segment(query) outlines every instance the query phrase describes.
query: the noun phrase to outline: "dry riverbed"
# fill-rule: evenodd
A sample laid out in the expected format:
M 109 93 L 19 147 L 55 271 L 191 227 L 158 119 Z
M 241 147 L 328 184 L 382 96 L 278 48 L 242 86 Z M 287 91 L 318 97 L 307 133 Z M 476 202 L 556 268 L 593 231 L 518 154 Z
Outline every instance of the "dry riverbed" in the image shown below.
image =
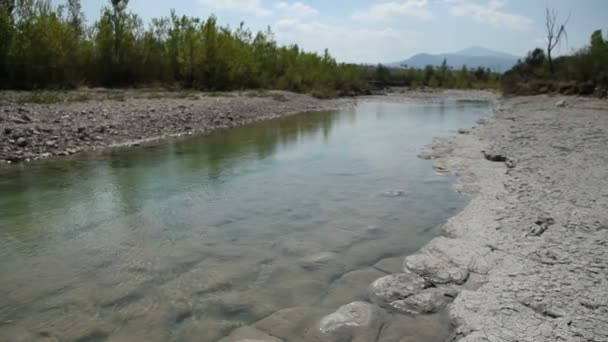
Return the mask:
M 445 237 L 436 238 L 419 253 L 405 258 L 404 270 L 416 274 L 433 283 L 448 286 L 458 294 L 448 310 L 456 329 L 455 340 L 464 341 L 608 341 L 608 167 L 608 102 L 578 98 L 559 98 L 540 96 L 502 100 L 489 120 L 480 122 L 480 126 L 451 139 L 437 140 L 422 156 L 434 160 L 434 165 L 439 173 L 451 172 L 458 175 L 457 190 L 473 195 L 470 204 L 444 226 Z

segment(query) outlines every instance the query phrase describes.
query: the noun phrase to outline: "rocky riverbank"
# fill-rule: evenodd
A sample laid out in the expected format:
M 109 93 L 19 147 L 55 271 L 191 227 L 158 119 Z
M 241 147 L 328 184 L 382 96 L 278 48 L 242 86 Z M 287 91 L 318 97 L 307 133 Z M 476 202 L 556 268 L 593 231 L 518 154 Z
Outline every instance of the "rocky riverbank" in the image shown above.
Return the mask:
M 29 95 L 18 94 L 0 102 L 0 162 L 9 163 L 27 162 L 54 156 L 66 156 L 85 151 L 97 150 L 111 147 L 135 145 L 171 137 L 194 134 L 204 134 L 257 121 L 275 118 L 302 112 L 313 111 L 334 110 L 353 103 L 352 99 L 321 100 L 305 95 L 279 91 L 265 92 L 239 92 L 212 94 L 208 93 L 174 93 L 156 93 L 137 91 L 114 92 L 109 93 L 90 91 L 77 96 L 63 95 L 67 100 L 49 104 L 26 103 Z
M 417 253 L 406 257 L 401 268 L 373 282 L 369 288 L 368 302 L 355 302 L 339 307 L 336 311 L 317 320 L 305 323 L 309 333 L 301 341 L 412 341 L 408 332 L 430 328 L 419 321 L 417 327 L 399 324 L 399 317 L 424 317 L 447 309 L 454 330 L 448 340 L 465 342 L 496 341 L 608 341 L 608 186 L 608 102 L 574 98 L 560 99 L 542 96 L 507 99 L 499 102 L 492 116 L 479 121 L 478 127 L 460 130 L 458 136 L 436 140 L 420 157 L 432 159 L 438 174 L 452 173 L 458 176 L 456 190 L 472 197 L 467 207 L 444 225 L 445 235 L 434 239 Z M 280 329 L 291 329 L 299 316 L 296 309 L 278 312 L 250 328 L 239 329 L 223 341 L 241 341 L 245 338 L 255 338 L 266 341 L 287 341 L 291 335 Z M 439 335 L 429 336 L 428 341 L 436 341 Z M 434 317 L 435 330 L 439 321 Z
M 608 177 L 608 102 L 598 100 L 539 96 L 508 99 L 503 101 L 488 120 L 480 120 L 480 126 L 449 139 L 437 140 L 423 156 L 434 160 L 434 166 L 440 173 L 451 172 L 458 175 L 457 190 L 472 195 L 472 200 L 465 210 L 450 220 L 444 228 L 446 236 L 437 238 L 415 255 L 408 256 L 403 264 L 406 275 L 393 276 L 395 293 L 382 301 L 397 309 L 411 311 L 412 293 L 429 291 L 419 277 L 435 286 L 431 290 L 450 288 L 455 299 L 448 310 L 456 329 L 455 341 L 608 341 Z M 424 296 L 426 307 L 442 304 L 443 297 Z

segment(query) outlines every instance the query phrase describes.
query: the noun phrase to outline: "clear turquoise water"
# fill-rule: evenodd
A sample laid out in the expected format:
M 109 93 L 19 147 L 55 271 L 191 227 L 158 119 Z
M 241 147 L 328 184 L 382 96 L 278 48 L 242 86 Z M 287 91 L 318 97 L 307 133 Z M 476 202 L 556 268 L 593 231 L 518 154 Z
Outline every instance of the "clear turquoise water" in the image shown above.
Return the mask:
M 421 105 L 381 103 L 359 103 L 354 109 L 323 113 L 310 113 L 246 126 L 208 136 L 166 142 L 161 145 L 85 155 L 0 171 L 0 340 L 20 336 L 43 338 L 105 340 L 184 340 L 193 325 L 204 329 L 198 340 L 213 340 L 240 325 L 250 324 L 278 310 L 302 305 L 329 310 L 361 297 L 367 283 L 353 284 L 347 282 L 352 271 L 361 271 L 371 279 L 375 276 L 373 265 L 380 260 L 412 253 L 440 232 L 438 226 L 464 206 L 466 200 L 451 190 L 452 179 L 434 176 L 430 162 L 415 157 L 433 137 L 453 133 L 456 128 L 471 126 L 490 107 L 487 103 L 446 102 Z

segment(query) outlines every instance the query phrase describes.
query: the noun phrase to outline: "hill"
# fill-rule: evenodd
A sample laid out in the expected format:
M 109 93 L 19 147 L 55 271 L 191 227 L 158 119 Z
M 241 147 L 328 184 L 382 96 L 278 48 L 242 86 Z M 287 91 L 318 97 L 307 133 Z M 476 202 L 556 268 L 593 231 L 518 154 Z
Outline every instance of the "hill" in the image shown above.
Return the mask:
M 388 66 L 397 67 L 406 67 L 423 68 L 428 65 L 440 66 L 445 58 L 448 65 L 455 69 L 460 69 L 464 64 L 469 68 L 479 68 L 477 67 L 489 68 L 493 71 L 498 72 L 504 72 L 512 68 L 517 62 L 520 57 L 510 54 L 491 50 L 481 47 L 474 46 L 454 53 L 433 54 L 423 53 L 417 54 L 406 60 L 388 64 Z

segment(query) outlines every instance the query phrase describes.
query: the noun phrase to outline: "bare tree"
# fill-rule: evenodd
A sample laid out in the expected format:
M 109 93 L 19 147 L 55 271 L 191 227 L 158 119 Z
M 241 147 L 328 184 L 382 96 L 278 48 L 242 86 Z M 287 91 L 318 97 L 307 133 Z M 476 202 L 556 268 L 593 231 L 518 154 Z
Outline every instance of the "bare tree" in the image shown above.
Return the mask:
M 546 8 L 546 18 L 547 40 L 547 57 L 549 64 L 551 74 L 554 72 L 554 67 L 553 63 L 552 54 L 553 49 L 561 43 L 562 39 L 567 39 L 566 25 L 567 25 L 570 18 L 570 13 L 564 22 L 560 25 L 557 25 L 557 18 L 558 14 L 556 10 L 552 9 Z

